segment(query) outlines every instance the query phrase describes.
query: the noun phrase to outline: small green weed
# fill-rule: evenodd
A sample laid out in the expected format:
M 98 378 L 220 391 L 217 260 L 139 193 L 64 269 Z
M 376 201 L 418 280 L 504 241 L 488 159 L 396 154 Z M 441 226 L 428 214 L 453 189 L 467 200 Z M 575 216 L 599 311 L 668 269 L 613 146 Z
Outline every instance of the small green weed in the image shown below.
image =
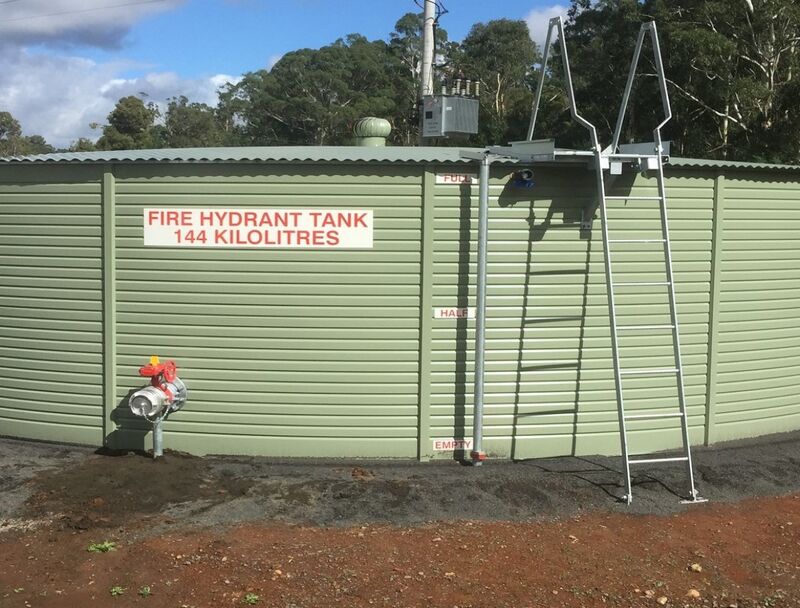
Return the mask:
M 763 603 L 764 608 L 777 608 L 777 606 L 782 605 L 781 601 L 787 597 L 783 590 L 777 589 L 774 594 L 764 598 Z
M 122 596 L 125 592 L 125 588 L 124 588 L 120 586 L 113 586 L 109 591 L 110 595 L 113 597 Z
M 145 598 L 151 595 L 152 593 L 150 586 L 142 586 L 138 591 L 138 595 L 144 598 Z
M 260 601 L 260 595 L 253 593 L 247 593 L 242 600 L 244 604 L 253 605 Z
M 88 546 L 87 551 L 91 553 L 106 553 L 110 551 L 115 551 L 117 548 L 117 544 L 112 541 L 104 541 L 99 543 L 93 543 Z

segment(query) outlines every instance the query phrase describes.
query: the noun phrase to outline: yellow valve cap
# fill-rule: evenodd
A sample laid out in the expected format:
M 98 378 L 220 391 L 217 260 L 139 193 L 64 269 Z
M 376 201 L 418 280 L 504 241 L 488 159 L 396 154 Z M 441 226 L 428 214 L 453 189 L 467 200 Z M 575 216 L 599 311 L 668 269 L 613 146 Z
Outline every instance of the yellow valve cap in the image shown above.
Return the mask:
M 150 358 L 150 364 L 156 366 L 154 365 L 159 365 L 160 363 L 159 357 L 156 355 L 152 355 Z

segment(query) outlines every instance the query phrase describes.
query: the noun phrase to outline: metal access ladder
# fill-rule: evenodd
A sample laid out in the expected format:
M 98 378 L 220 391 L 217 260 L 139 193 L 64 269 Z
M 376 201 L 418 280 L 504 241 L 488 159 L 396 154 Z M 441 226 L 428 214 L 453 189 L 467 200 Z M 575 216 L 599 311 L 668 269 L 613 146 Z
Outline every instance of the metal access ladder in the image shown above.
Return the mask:
M 489 149 L 492 153 L 530 163 L 587 163 L 596 175 L 598 198 L 601 216 L 614 373 L 625 484 L 624 501 L 630 504 L 632 500 L 631 466 L 651 464 L 680 462 L 685 464 L 688 484 L 687 502 L 706 502 L 698 495 L 694 479 L 684 387 L 684 373 L 680 349 L 680 336 L 675 297 L 673 265 L 668 223 L 667 202 L 664 175 L 664 163 L 668 153 L 662 139 L 661 130 L 672 116 L 655 22 L 644 23 L 640 30 L 616 126 L 612 144 L 603 150 L 599 144 L 596 127 L 577 112 L 562 19 L 557 17 L 550 20 L 538 85 L 533 105 L 527 140 Z M 533 140 L 533 136 L 554 30 L 558 35 L 565 81 L 572 118 L 589 131 L 591 150 L 557 149 L 552 139 Z M 620 145 L 619 140 L 644 41 L 648 33 L 652 44 L 665 119 L 653 131 L 654 141 L 649 143 Z M 615 289 L 622 285 L 634 285 L 645 288 L 663 286 L 668 287 L 670 319 L 668 324 L 621 326 L 617 323 L 617 308 Z M 661 239 L 611 239 L 607 203 L 617 199 L 650 201 L 659 207 L 661 226 Z M 627 242 L 663 246 L 666 275 L 666 281 L 616 282 L 614 278 L 613 255 L 615 244 Z M 674 361 L 672 367 L 639 369 L 623 367 L 619 339 L 620 332 L 662 331 L 671 333 Z M 632 457 L 629 451 L 628 421 L 648 419 L 676 419 L 681 424 L 682 448 L 680 456 L 663 456 L 656 454 L 637 454 Z M 669 410 L 637 410 L 633 413 L 627 413 L 623 391 L 625 378 L 664 374 L 674 375 L 677 383 L 677 404 Z M 633 165 L 637 170 L 655 172 L 658 196 L 612 195 L 608 194 L 609 182 L 622 172 L 623 165 Z
M 672 251 L 669 231 L 667 200 L 664 173 L 665 152 L 660 130 L 672 117 L 655 22 L 644 23 L 640 30 L 611 146 L 602 153 L 596 155 L 596 171 L 598 178 L 598 190 L 605 258 L 605 265 L 613 360 L 626 493 L 624 499 L 629 505 L 632 501 L 631 466 L 678 462 L 685 463 L 688 486 L 688 502 L 702 502 L 695 485 L 686 406 L 684 372 L 680 347 L 680 334 L 676 303 Z M 637 162 L 640 168 L 655 170 L 658 196 L 609 196 L 603 170 L 603 155 L 610 157 L 610 162 L 619 157 L 619 139 L 646 34 L 650 36 L 660 87 L 664 118 L 653 131 L 654 140 L 647 155 L 641 155 Z M 616 288 L 623 285 L 640 288 L 667 287 L 670 322 L 666 325 L 618 325 L 617 320 Z M 660 208 L 661 239 L 611 239 L 608 212 L 608 200 L 625 200 L 637 199 L 652 202 Z M 666 281 L 615 282 L 613 270 L 613 245 L 630 242 L 663 247 Z M 638 454 L 632 458 L 629 449 L 627 425 L 630 420 L 677 419 L 681 428 L 682 448 L 680 456 L 669 456 Z M 619 333 L 670 331 L 673 347 L 673 366 L 665 368 L 627 368 L 622 365 Z M 673 407 L 658 411 L 629 413 L 625 409 L 624 382 L 626 377 L 660 375 L 675 375 L 677 387 L 677 404 Z M 641 145 L 634 145 L 628 149 L 641 149 Z
M 657 164 L 656 175 L 658 196 L 612 196 L 606 193 L 606 180 L 600 177 L 599 192 L 601 217 L 612 349 L 625 485 L 624 499 L 629 505 L 632 500 L 631 466 L 675 462 L 685 462 L 688 485 L 688 502 L 702 502 L 695 486 L 691 453 L 684 385 L 684 372 L 680 349 L 680 335 L 675 296 L 673 265 L 668 223 L 667 199 L 664 182 L 663 159 L 660 140 L 657 144 Z M 611 239 L 607 204 L 609 200 L 624 200 L 649 200 L 659 206 L 661 223 L 661 239 Z M 665 325 L 653 324 L 619 325 L 617 320 L 616 290 L 619 286 L 646 288 L 666 286 L 669 298 L 670 323 Z M 639 243 L 647 246 L 662 245 L 665 257 L 666 280 L 617 282 L 614 277 L 613 250 L 616 243 Z M 655 419 L 677 419 L 680 424 L 682 440 L 682 451 L 680 456 L 639 455 L 630 455 L 628 439 L 628 422 L 635 420 L 651 420 Z M 624 381 L 629 376 L 651 376 L 666 374 L 676 376 L 678 403 L 673 408 L 645 413 L 628 413 L 625 408 Z M 670 332 L 673 344 L 674 366 L 662 368 L 628 368 L 623 366 L 619 337 L 620 333 L 643 332 L 651 336 L 653 332 Z M 598 164 L 596 170 L 601 177 L 604 170 Z

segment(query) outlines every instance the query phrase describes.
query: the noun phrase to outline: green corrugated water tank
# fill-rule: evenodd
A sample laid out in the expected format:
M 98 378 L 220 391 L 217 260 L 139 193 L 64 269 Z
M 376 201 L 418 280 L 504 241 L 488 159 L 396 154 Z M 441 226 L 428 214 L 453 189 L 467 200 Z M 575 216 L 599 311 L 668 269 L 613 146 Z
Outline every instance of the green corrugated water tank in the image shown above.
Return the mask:
M 118 447 L 149 447 L 149 427 L 129 415 L 127 395 L 144 384 L 136 371 L 154 354 L 175 360 L 190 392 L 189 402 L 165 423 L 165 446 L 187 452 L 339 457 L 452 458 L 460 440 L 471 438 L 477 205 L 476 167 L 451 148 L 275 147 L 56 154 L 0 161 L 0 435 Z M 536 166 L 533 188 L 515 186 L 512 165 L 497 164 L 492 171 L 489 230 L 485 448 L 491 457 L 508 458 L 620 452 L 599 219 L 586 231 L 580 221 L 594 197 L 592 173 L 583 168 Z M 700 444 L 800 428 L 800 168 L 673 158 L 666 170 L 691 439 Z M 622 239 L 648 235 L 659 215 L 650 200 L 615 200 L 609 212 Z M 680 446 L 678 426 L 668 419 L 642 421 L 630 430 L 633 445 L 651 450 Z M 616 271 L 636 281 L 664 268 L 660 252 L 632 246 L 615 254 Z M 643 322 L 668 314 L 666 294 L 652 290 L 619 303 L 627 320 Z M 639 408 L 673 408 L 675 387 L 665 378 L 651 378 L 632 388 Z M 625 353 L 647 367 L 672 350 L 668 336 L 633 337 Z M 655 195 L 655 180 L 637 174 L 617 181 L 615 194 Z

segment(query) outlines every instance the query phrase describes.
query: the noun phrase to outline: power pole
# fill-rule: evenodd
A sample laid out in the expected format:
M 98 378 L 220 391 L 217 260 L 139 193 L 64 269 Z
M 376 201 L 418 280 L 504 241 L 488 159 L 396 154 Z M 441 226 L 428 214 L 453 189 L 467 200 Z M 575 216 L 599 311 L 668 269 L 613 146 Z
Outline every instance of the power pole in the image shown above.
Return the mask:
M 434 27 L 436 16 L 436 0 L 424 0 L 424 6 L 422 36 L 423 47 L 421 60 L 420 81 L 420 93 L 418 105 L 419 111 L 419 144 L 423 146 L 424 140 L 422 134 L 422 130 L 424 106 L 424 97 L 433 95 L 433 77 L 434 41 Z
M 422 35 L 423 47 L 421 62 L 421 74 L 420 97 L 433 95 L 433 75 L 434 43 L 434 28 L 436 8 L 436 0 L 425 0 Z

